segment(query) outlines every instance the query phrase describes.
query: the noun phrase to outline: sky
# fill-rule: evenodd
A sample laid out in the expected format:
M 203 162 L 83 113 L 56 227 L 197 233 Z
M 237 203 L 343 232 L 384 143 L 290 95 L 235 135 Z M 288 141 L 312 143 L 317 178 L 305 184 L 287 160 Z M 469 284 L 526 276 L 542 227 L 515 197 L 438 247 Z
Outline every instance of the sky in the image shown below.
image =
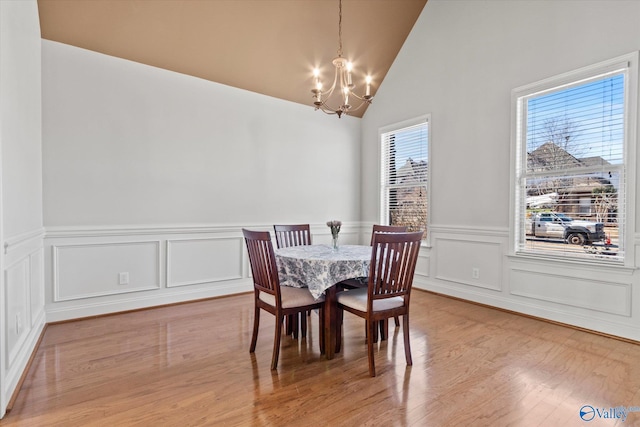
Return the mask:
M 570 123 L 572 128 L 566 151 L 578 158 L 599 156 L 612 163 L 620 165 L 623 161 L 624 122 L 624 73 L 618 72 L 617 74 L 601 76 L 584 83 L 567 87 L 553 89 L 547 93 L 529 98 L 527 102 L 527 151 L 532 151 L 549 140 L 549 122 L 554 120 L 558 123 Z
M 428 123 L 421 126 L 413 126 L 406 129 L 406 130 L 395 131 L 396 151 L 396 168 L 398 169 L 404 165 L 409 158 L 415 161 L 423 161 L 428 162 Z M 422 144 L 421 141 L 427 142 Z

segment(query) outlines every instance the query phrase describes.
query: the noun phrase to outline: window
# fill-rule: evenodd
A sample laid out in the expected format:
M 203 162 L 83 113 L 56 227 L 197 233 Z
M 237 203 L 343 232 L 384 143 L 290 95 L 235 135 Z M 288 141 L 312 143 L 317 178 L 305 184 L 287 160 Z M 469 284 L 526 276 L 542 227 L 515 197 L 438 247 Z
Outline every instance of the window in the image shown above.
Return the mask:
M 636 161 L 631 155 L 635 125 L 635 95 L 638 57 L 636 53 L 514 90 L 512 99 L 515 111 L 514 206 L 515 252 L 563 258 L 578 258 L 597 259 L 621 263 L 625 260 L 628 207 L 634 197 L 629 178 Z
M 429 157 L 428 153 L 429 137 L 429 116 L 424 116 L 417 119 L 390 126 L 381 130 L 381 189 L 380 220 L 382 224 L 407 226 L 409 231 L 425 231 L 426 240 L 428 209 Z

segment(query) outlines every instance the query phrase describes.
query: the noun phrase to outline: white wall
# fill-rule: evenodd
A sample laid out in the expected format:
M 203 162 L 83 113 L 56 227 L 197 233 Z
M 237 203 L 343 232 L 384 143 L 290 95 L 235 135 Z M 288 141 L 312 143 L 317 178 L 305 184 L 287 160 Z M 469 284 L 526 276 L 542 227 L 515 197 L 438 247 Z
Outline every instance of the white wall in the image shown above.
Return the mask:
M 268 223 L 286 218 L 307 222 L 337 216 L 349 221 L 357 220 L 359 215 L 358 184 L 359 127 L 358 120 L 325 116 L 312 108 L 53 42 L 43 40 L 45 225 L 50 226 L 181 224 L 239 224 Z
M 430 245 L 422 250 L 417 282 L 418 286 L 447 294 L 626 337 L 640 340 L 640 300 L 631 288 L 639 286 L 637 273 L 632 269 L 607 268 L 596 265 L 532 262 L 509 256 L 511 92 L 514 88 L 640 49 L 640 1 L 455 1 L 429 0 L 363 119 L 362 166 L 362 221 L 375 222 L 378 217 L 378 131 L 380 127 L 430 113 L 432 134 L 431 158 Z M 480 279 L 472 279 L 472 268 L 480 268 Z M 640 237 L 635 235 L 636 254 Z
M 328 116 L 312 108 L 54 42 L 43 40 L 43 143 L 44 219 L 47 232 L 47 313 L 50 321 L 241 291 L 251 290 L 240 227 L 269 229 L 275 223 L 310 223 L 318 241 L 330 239 L 326 221 L 335 218 L 345 221 L 345 239 L 355 241 L 359 233 L 360 197 L 360 119 Z M 130 283 L 121 285 L 118 279 L 121 272 L 129 273 Z
M 44 326 L 44 291 L 43 274 L 44 266 L 43 247 L 41 133 L 41 54 L 40 33 L 37 4 L 35 0 L 21 1 L 0 1 L 0 137 L 1 181 L 0 200 L 0 237 L 3 247 L 0 257 L 1 270 L 0 287 L 0 417 L 4 414 L 9 400 Z

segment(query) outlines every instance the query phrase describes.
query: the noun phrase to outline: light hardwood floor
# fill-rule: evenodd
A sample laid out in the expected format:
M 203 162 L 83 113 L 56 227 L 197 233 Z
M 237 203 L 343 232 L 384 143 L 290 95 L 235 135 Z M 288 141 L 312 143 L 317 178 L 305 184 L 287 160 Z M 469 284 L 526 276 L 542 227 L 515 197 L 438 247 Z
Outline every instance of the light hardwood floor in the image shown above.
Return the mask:
M 283 339 L 278 371 L 270 371 L 274 317 L 263 313 L 256 354 L 249 354 L 253 309 L 252 295 L 247 294 L 53 325 L 48 327 L 12 411 L 0 422 L 2 426 L 189 426 L 209 425 L 234 426 L 561 426 L 589 426 L 640 425 L 640 413 L 629 413 L 625 421 L 597 418 L 587 423 L 580 419 L 579 410 L 586 404 L 598 409 L 640 405 L 640 346 L 633 344 L 420 291 L 413 290 L 411 306 L 411 341 L 414 366 L 406 367 L 400 329 L 390 329 L 390 339 L 380 344 L 376 352 L 377 377 L 369 378 L 363 321 L 345 312 L 343 351 L 329 362 L 319 354 L 317 336 L 318 316 L 313 312 L 307 340 Z

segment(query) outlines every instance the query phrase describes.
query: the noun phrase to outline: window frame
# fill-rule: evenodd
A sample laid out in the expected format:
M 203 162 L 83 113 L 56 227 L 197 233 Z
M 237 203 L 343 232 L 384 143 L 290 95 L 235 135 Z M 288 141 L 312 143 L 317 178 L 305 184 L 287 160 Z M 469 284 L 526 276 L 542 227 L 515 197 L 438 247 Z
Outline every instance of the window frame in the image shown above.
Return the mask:
M 634 248 L 636 197 L 636 170 L 638 166 L 636 151 L 638 116 L 637 102 L 638 98 L 638 62 L 639 52 L 634 52 L 627 54 L 513 89 L 511 93 L 511 144 L 510 189 L 510 240 L 509 251 L 511 256 L 534 258 L 542 258 L 561 262 L 580 263 L 597 263 L 630 267 L 635 267 L 635 252 Z M 623 192 L 625 203 L 624 222 L 622 226 L 624 249 L 624 258 L 619 261 L 608 260 L 604 257 L 581 257 L 564 254 L 540 253 L 518 249 L 523 238 L 525 217 L 522 206 L 526 194 L 522 194 L 522 186 L 519 180 L 518 169 L 526 169 L 527 153 L 526 125 L 526 112 L 523 104 L 533 95 L 563 86 L 570 87 L 590 80 L 597 76 L 620 69 L 622 65 L 625 69 L 624 74 L 624 154 L 622 167 L 625 173 L 625 182 Z
M 378 169 L 379 175 L 378 186 L 378 213 L 379 223 L 385 225 L 389 225 L 390 221 L 389 214 L 388 197 L 386 197 L 386 183 L 388 176 L 388 172 L 385 166 L 385 160 L 386 156 L 384 135 L 389 133 L 402 131 L 403 129 L 422 124 L 426 124 L 427 130 L 427 140 L 426 144 L 427 160 L 427 181 L 425 186 L 427 207 L 426 230 L 426 234 L 423 239 L 422 246 L 430 246 L 430 230 L 431 216 L 430 212 L 431 200 L 431 145 L 432 126 L 430 114 L 425 114 L 414 118 L 384 126 L 378 129 Z

